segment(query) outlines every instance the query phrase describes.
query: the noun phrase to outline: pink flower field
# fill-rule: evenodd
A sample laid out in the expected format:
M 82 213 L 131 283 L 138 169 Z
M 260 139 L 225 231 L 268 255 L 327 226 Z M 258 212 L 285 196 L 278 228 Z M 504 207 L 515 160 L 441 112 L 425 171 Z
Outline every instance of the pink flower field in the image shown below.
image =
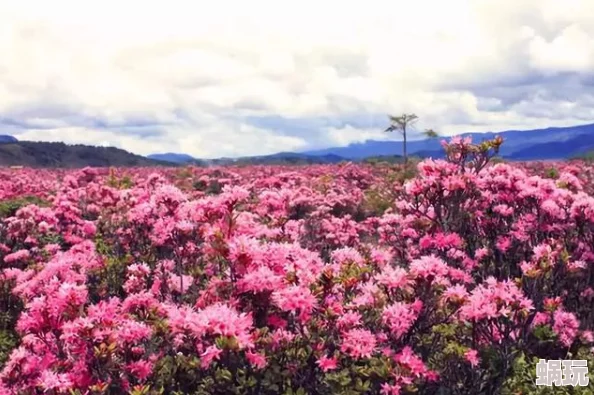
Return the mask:
M 448 160 L 427 160 L 409 166 L 352 164 L 282 167 L 161 168 L 60 170 L 0 169 L 0 394 L 126 394 L 531 394 L 541 390 L 534 385 L 537 359 L 587 359 L 594 373 L 594 167 L 584 162 L 535 163 L 493 163 L 501 139 L 474 145 L 469 141 L 456 139 L 444 144 Z M 582 393 L 594 393 L 593 378 Z

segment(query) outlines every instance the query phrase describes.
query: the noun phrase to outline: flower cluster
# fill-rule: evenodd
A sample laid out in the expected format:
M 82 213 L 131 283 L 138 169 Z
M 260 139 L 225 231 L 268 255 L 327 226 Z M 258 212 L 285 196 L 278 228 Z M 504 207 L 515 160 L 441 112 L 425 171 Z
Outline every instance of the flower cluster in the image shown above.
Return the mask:
M 406 181 L 402 167 L 359 164 L 288 167 L 273 166 L 167 169 L 91 169 L 34 173 L 29 169 L 0 171 L 0 198 L 8 202 L 0 223 L 1 301 L 7 312 L 1 331 L 17 339 L 0 352 L 0 393 L 100 394 L 217 393 L 273 394 L 282 393 L 437 393 L 441 391 L 471 394 L 517 384 L 518 360 L 551 359 L 570 353 L 592 357 L 594 272 L 594 170 L 585 163 L 558 163 L 556 173 L 542 163 L 489 164 L 501 141 L 473 145 L 469 140 L 457 139 L 445 143 L 446 159 L 419 162 L 414 176 Z

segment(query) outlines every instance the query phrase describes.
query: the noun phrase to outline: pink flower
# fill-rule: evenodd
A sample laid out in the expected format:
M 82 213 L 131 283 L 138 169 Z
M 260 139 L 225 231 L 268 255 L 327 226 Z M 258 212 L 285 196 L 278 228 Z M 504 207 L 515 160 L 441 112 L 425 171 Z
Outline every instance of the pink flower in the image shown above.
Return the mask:
M 313 374 L 302 387 L 313 393 L 320 378 L 343 369 L 368 368 L 376 356 L 388 363 L 387 377 L 373 378 L 371 391 L 394 395 L 442 378 L 441 386 L 449 387 L 447 371 L 428 371 L 429 361 L 416 354 L 417 341 L 430 335 L 432 324 L 442 323 L 473 329 L 458 331 L 456 340 L 464 347 L 458 362 L 474 370 L 482 369 L 481 350 L 521 342 L 531 330 L 551 328 L 557 339 L 556 352 L 576 345 L 594 346 L 586 308 L 594 295 L 588 276 L 594 261 L 594 167 L 584 163 L 555 163 L 562 177 L 556 181 L 543 176 L 549 165 L 538 163 L 496 164 L 477 169 L 482 153 L 467 139 L 458 137 L 445 144 L 447 160 L 426 160 L 417 165 L 418 173 L 404 184 L 399 180 L 402 168 L 350 164 L 297 167 L 257 166 L 60 170 L 0 169 L 0 201 L 33 196 L 43 199 L 45 207 L 26 205 L 0 221 L 0 280 L 20 303 L 16 325 L 20 340 L 0 373 L 0 393 L 53 393 L 84 392 L 94 385 L 125 394 L 163 383 L 151 383 L 155 361 L 168 356 L 196 361 L 199 377 L 216 368 L 263 369 L 284 360 L 289 380 Z M 375 201 L 390 208 L 370 216 Z M 186 382 L 189 392 L 195 392 L 200 383 Z M 316 364 L 303 364 L 303 350 Z M 525 343 L 528 353 L 537 344 Z M 121 189 L 127 176 L 131 186 Z M 102 240 L 93 240 L 100 229 Z M 414 327 L 415 339 L 408 338 Z
M 243 313 L 239 313 L 234 309 L 228 306 L 220 304 L 216 304 L 207 307 L 191 318 L 187 324 L 195 334 L 200 335 L 208 333 L 225 336 L 234 337 L 237 341 L 240 348 L 251 347 L 253 343 L 250 332 L 252 328 L 252 318 L 250 314 Z
M 95 224 L 91 221 L 85 221 L 84 225 L 83 225 L 82 229 L 86 237 L 93 237 L 96 233 L 97 230 Z
M 439 379 L 439 373 L 438 373 L 435 371 L 430 370 L 425 373 L 425 379 L 430 382 L 437 382 Z
M 475 251 L 475 259 L 478 261 L 482 260 L 484 258 L 489 255 L 489 251 L 488 249 L 483 247 L 484 248 L 480 248 Z
M 363 264 L 364 260 L 360 253 L 356 249 L 348 247 L 344 247 L 336 250 L 332 254 L 332 259 L 338 269 L 337 272 L 339 272 L 341 267 L 347 264 L 351 263 L 359 266 Z
M 195 225 L 191 222 L 186 220 L 183 220 L 176 223 L 175 228 L 181 232 L 182 233 L 190 233 L 195 229 Z
M 242 292 L 253 292 L 255 293 L 260 292 L 275 291 L 282 287 L 283 281 L 283 277 L 273 272 L 269 267 L 261 266 L 254 270 L 250 271 L 244 275 L 237 285 Z
M 6 255 L 4 258 L 4 262 L 6 263 L 10 263 L 27 260 L 31 257 L 29 250 L 22 249 L 10 254 Z
M 222 352 L 217 346 L 212 345 L 207 348 L 200 356 L 200 362 L 201 366 L 203 369 L 207 369 L 212 363 L 214 361 L 219 359 Z
M 427 372 L 427 368 L 423 362 L 419 357 L 415 355 L 411 347 L 406 345 L 401 352 L 394 357 L 395 361 L 407 367 L 411 372 L 415 376 L 419 377 Z
M 539 312 L 537 312 L 532 322 L 532 326 L 535 326 L 544 325 L 548 323 L 550 318 L 550 315 L 545 313 Z
M 361 318 L 362 320 L 361 314 L 357 312 L 353 312 L 349 311 L 340 316 L 337 320 L 336 325 L 339 330 L 343 330 L 352 328 L 361 325 Z
M 380 284 L 384 286 L 390 290 L 399 289 L 409 286 L 410 282 L 407 272 L 405 269 L 398 267 L 395 268 L 390 266 L 385 266 L 381 273 L 375 276 L 375 280 Z
M 448 287 L 442 295 L 442 299 L 447 302 L 451 301 L 455 303 L 465 301 L 468 296 L 468 292 L 463 285 L 458 284 L 458 285 Z
M 132 362 L 126 365 L 127 370 L 137 378 L 138 380 L 143 381 L 145 380 L 152 374 L 153 364 L 152 362 L 144 360 L 140 360 L 135 362 Z
M 382 250 L 375 248 L 371 251 L 370 255 L 371 259 L 379 265 L 377 266 L 383 267 L 389 264 L 393 257 L 393 254 L 388 251 Z
M 571 271 L 576 271 L 586 269 L 587 265 L 586 262 L 585 262 L 581 260 L 574 260 L 576 261 L 571 261 L 567 263 L 568 269 Z
M 371 358 L 372 353 L 375 351 L 376 343 L 376 338 L 370 331 L 363 329 L 351 329 L 342 335 L 343 339 L 341 349 L 341 351 L 356 359 L 367 358 Z
M 445 262 L 441 259 L 433 255 L 429 256 L 425 256 L 418 259 L 413 260 L 410 265 L 410 272 L 413 276 L 425 279 L 442 278 L 448 274 L 449 268 Z
M 246 356 L 250 364 L 254 366 L 259 369 L 262 369 L 267 365 L 266 358 L 263 354 L 258 353 L 254 353 L 250 351 L 246 351 Z
M 563 211 L 556 202 L 550 199 L 545 199 L 541 204 L 541 209 L 548 214 L 556 218 L 562 218 L 563 214 Z
M 550 245 L 546 244 L 543 243 L 538 245 L 533 248 L 534 254 L 534 259 L 538 261 L 542 259 L 549 259 L 552 253 L 552 249 Z
M 513 208 L 508 206 L 504 204 L 500 204 L 493 207 L 493 211 L 496 213 L 501 215 L 505 217 L 511 216 L 513 214 L 514 210 Z
M 573 342 L 578 333 L 579 326 L 579 322 L 573 313 L 565 312 L 561 310 L 558 310 L 553 313 L 553 330 L 557 335 L 560 341 L 564 346 L 569 347 Z
M 316 363 L 320 368 L 323 372 L 325 372 L 336 369 L 338 365 L 338 362 L 336 357 L 328 357 L 324 355 L 317 360 Z
M 384 395 L 399 395 L 401 392 L 401 386 L 396 384 L 397 385 L 392 385 L 387 383 L 383 383 L 381 386 L 381 394 Z
M 590 330 L 586 330 L 582 332 L 580 338 L 586 343 L 593 343 L 594 341 L 594 333 Z
M 286 328 L 287 325 L 287 321 L 277 315 L 271 315 L 267 317 L 267 324 L 275 328 Z
M 479 358 L 478 357 L 478 352 L 477 350 L 469 349 L 471 350 L 466 351 L 464 355 L 466 360 L 470 363 L 472 367 L 477 367 L 480 362 Z
M 278 349 L 282 346 L 288 343 L 292 342 L 295 337 L 295 334 L 284 329 L 277 329 L 272 332 L 271 337 L 271 342 L 274 349 Z
M 496 245 L 497 249 L 501 252 L 504 253 L 508 251 L 511 246 L 512 241 L 510 237 L 506 237 L 500 236 L 497 240 Z
M 39 385 L 47 391 L 50 390 L 56 390 L 62 392 L 66 392 L 73 387 L 73 383 L 67 374 L 60 374 L 47 370 L 41 372 L 39 380 Z
M 136 343 L 149 338 L 152 334 L 152 330 L 149 326 L 144 323 L 131 320 L 124 320 L 118 325 L 117 332 L 117 337 L 119 342 L 123 344 L 128 343 Z
M 395 337 L 397 339 L 406 334 L 413 324 L 417 317 L 417 314 L 411 306 L 400 302 L 397 302 L 384 308 L 382 315 L 383 323 L 389 327 L 391 332 Z
M 168 284 L 171 290 L 178 293 L 186 293 L 191 286 L 192 286 L 194 282 L 194 277 L 187 275 L 178 276 L 180 275 L 169 273 Z M 183 286 L 183 292 L 181 287 Z
M 316 299 L 308 288 L 300 287 L 302 286 L 293 285 L 275 292 L 271 295 L 274 302 L 281 310 L 294 312 L 298 310 L 307 314 L 311 313 L 316 305 Z
M 522 311 L 526 313 L 534 309 L 533 304 L 531 300 L 526 298 L 516 284 L 510 281 L 499 282 L 491 277 L 486 280 L 484 285 L 480 285 L 472 291 L 465 304 L 460 308 L 460 315 L 463 319 L 475 321 L 500 317 L 511 317 L 513 311 Z

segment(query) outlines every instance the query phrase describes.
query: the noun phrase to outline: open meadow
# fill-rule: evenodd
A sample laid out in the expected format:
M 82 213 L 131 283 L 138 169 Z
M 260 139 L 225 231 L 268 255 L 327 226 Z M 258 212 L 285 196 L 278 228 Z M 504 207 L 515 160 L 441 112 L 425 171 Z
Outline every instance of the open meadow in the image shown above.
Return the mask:
M 427 160 L 409 165 L 343 163 L 338 165 L 90 169 L 76 170 L 0 169 L 0 394 L 385 394 L 548 393 L 535 385 L 537 359 L 587 359 L 594 373 L 594 166 L 582 161 L 497 163 L 490 159 L 500 140 L 476 145 L 456 138 L 445 145 L 447 160 Z M 594 393 L 593 374 L 588 387 L 557 388 L 555 393 Z

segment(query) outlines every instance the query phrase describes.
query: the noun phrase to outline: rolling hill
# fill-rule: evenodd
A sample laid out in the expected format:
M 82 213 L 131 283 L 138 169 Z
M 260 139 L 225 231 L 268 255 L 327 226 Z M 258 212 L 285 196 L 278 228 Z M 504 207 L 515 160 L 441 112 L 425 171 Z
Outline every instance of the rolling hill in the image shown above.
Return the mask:
M 124 166 L 170 166 L 175 164 L 167 162 L 146 158 L 115 147 L 101 147 L 81 145 L 71 145 L 55 142 L 43 142 L 17 141 L 15 142 L 0 142 L 0 166 L 16 166 L 60 168 L 73 168 L 90 166 L 95 167 Z
M 8 135 L 0 135 L 0 143 L 7 143 L 18 142 L 18 141 L 15 137 Z

